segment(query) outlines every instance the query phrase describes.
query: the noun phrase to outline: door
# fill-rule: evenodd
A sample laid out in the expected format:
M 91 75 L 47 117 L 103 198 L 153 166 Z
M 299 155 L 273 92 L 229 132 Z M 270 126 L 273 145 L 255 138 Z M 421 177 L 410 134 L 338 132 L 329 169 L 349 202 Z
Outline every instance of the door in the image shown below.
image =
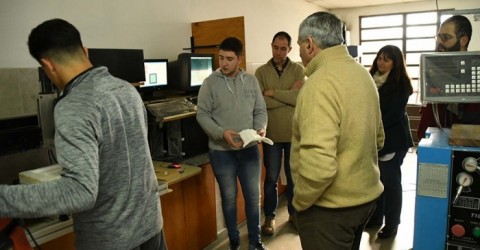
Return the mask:
M 244 28 L 244 17 L 232 17 L 234 18 L 229 18 L 199 22 L 195 22 L 191 24 L 192 32 L 192 52 L 197 53 L 207 53 L 215 55 L 214 66 L 215 64 L 215 69 L 218 68 L 218 46 L 226 37 L 235 37 L 242 41 L 244 46 L 243 59 L 240 65 L 241 68 L 246 70 L 246 48 Z

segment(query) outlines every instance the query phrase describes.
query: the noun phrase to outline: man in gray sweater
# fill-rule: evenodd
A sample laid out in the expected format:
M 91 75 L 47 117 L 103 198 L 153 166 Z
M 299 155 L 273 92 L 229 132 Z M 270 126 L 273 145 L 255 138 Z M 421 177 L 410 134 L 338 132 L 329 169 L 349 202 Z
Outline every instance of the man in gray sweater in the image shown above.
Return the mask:
M 157 189 L 158 185 L 148 147 L 146 113 L 142 100 L 133 86 L 127 82 L 112 76 L 105 67 L 94 67 L 89 60 L 87 51 L 82 44 L 80 34 L 72 24 L 60 19 L 53 19 L 44 22 L 32 30 L 28 42 L 30 53 L 41 65 L 47 75 L 63 93 L 54 109 L 56 154 L 63 171 L 59 180 L 31 185 L 0 186 L 0 217 L 13 217 L 30 218 L 72 213 L 73 217 L 76 245 L 76 249 L 166 249 L 163 234 L 163 222 Z
M 240 249 L 240 237 L 237 225 L 237 178 L 239 181 L 242 189 L 245 202 L 245 211 L 247 219 L 249 250 L 262 250 L 267 249 L 261 241 L 260 230 L 260 184 L 261 166 L 259 149 L 256 143 L 249 143 L 245 146 L 239 134 L 242 130 L 253 129 L 261 136 L 265 136 L 267 123 L 267 115 L 265 103 L 256 78 L 242 70 L 239 66 L 243 58 L 243 44 L 238 38 L 230 37 L 223 40 L 219 47 L 219 68 L 210 75 L 203 83 L 198 94 L 197 113 L 197 121 L 209 137 L 209 157 L 213 171 L 219 186 L 222 200 L 222 208 L 230 242 L 230 249 L 235 250 Z

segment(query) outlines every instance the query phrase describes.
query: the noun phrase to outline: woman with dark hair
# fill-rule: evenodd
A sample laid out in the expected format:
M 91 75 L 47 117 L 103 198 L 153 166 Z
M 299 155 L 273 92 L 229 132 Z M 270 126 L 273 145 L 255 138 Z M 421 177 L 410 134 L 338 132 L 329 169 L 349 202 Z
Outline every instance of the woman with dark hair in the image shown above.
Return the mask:
M 396 235 L 400 219 L 402 203 L 401 166 L 409 148 L 414 145 L 410 131 L 409 120 L 406 111 L 406 107 L 409 97 L 413 91 L 410 79 L 407 73 L 403 55 L 401 51 L 398 47 L 391 45 L 387 45 L 380 49 L 371 67 L 370 72 L 378 88 L 381 112 L 385 135 L 384 147 L 378 153 L 379 159 L 380 177 L 384 187 L 384 191 L 377 201 L 377 208 L 365 227 L 369 228 L 383 225 L 383 220 L 385 217 L 385 225 L 378 233 L 378 238 L 383 239 Z

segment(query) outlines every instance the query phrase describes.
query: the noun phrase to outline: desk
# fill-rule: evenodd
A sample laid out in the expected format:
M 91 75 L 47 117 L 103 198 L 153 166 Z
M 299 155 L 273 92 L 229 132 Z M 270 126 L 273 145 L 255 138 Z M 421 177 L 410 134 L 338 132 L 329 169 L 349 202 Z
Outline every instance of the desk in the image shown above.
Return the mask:
M 41 245 L 52 240 L 56 239 L 65 235 L 73 232 L 73 220 L 61 221 L 58 218 L 49 217 L 45 218 L 32 219 L 26 220 L 28 227 L 31 232 L 37 243 Z M 27 232 L 26 234 L 31 246 L 36 247 Z
M 177 250 L 202 249 L 215 240 L 217 233 L 215 193 L 215 181 L 212 168 L 209 163 L 196 167 L 188 168 L 188 164 L 182 164 L 186 171 L 182 174 L 178 173 L 176 169 L 168 169 L 174 172 L 166 177 L 176 178 L 180 176 L 179 181 L 190 170 L 199 173 L 169 186 L 173 191 L 161 196 L 162 211 L 164 222 L 164 231 L 168 249 Z M 165 168 L 160 168 L 162 174 Z
M 74 243 L 73 220 L 61 221 L 55 218 L 40 218 L 33 220 L 29 220 L 28 227 L 36 240 L 43 250 L 48 249 L 54 250 L 59 249 L 74 249 Z M 182 182 L 194 176 L 201 174 L 202 168 L 186 164 L 182 164 L 181 167 L 182 173 L 178 171 L 179 169 L 168 168 L 169 163 L 157 161 L 153 161 L 155 171 L 159 182 L 167 182 L 169 187 L 172 187 L 173 192 L 164 194 L 166 196 L 173 197 L 184 196 L 183 186 Z M 176 218 L 177 211 L 168 211 L 168 205 L 166 205 L 167 212 L 162 209 L 164 220 L 164 222 L 168 219 L 165 217 Z M 169 224 L 165 223 L 164 224 L 165 235 L 174 235 L 177 233 L 169 229 Z M 167 201 L 170 203 L 176 203 L 171 205 L 184 205 L 184 200 Z M 28 235 L 31 247 L 34 247 L 33 242 Z M 178 223 L 178 220 L 171 223 L 172 224 Z M 173 239 L 172 241 L 170 245 L 174 245 Z M 168 175 L 164 174 L 167 171 Z
M 167 182 L 169 186 L 171 186 L 176 183 L 180 182 L 193 176 L 200 174 L 202 168 L 198 167 L 185 164 L 181 164 L 181 168 L 175 169 L 177 168 L 167 168 L 170 163 L 158 161 L 153 161 L 155 171 L 158 182 L 163 181 Z

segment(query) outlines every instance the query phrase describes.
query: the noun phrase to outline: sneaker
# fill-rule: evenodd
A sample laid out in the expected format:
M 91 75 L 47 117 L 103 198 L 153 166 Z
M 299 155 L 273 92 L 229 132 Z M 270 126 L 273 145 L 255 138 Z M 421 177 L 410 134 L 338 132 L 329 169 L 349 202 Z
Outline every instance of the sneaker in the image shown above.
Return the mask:
M 275 231 L 275 221 L 274 217 L 268 216 L 267 216 L 263 225 L 261 228 L 261 232 L 266 235 L 273 235 Z
M 268 248 L 266 248 L 266 246 L 262 243 L 260 242 L 255 245 L 256 246 L 249 245 L 249 248 L 247 249 L 252 250 L 268 250 Z

